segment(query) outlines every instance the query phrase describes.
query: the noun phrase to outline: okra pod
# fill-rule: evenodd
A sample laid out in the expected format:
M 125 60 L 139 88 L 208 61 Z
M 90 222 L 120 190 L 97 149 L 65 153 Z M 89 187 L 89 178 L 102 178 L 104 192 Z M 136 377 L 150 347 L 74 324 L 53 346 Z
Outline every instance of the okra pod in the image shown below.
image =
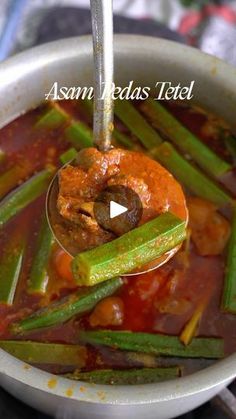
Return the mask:
M 126 100 L 120 101 L 122 100 L 116 100 L 115 107 L 115 113 L 117 116 L 123 123 L 140 141 L 146 149 L 151 149 L 155 147 L 161 143 L 162 139 L 159 135 L 132 104 Z
M 167 138 L 177 146 L 183 152 L 189 155 L 199 166 L 201 168 L 211 175 L 217 177 L 232 169 L 232 166 L 221 158 L 192 133 L 165 108 L 159 102 L 152 99 L 149 99 L 143 103 L 142 102 L 141 108 L 147 117 L 149 117 L 154 127 L 158 130 Z
M 93 249 L 78 254 L 73 260 L 72 265 L 72 269 L 76 282 L 80 285 L 92 286 L 102 281 L 105 281 L 116 276 L 128 273 L 140 267 L 162 255 L 182 243 L 186 235 L 186 222 L 167 212 L 152 220 L 132 230 L 120 237 Z
M 128 136 L 121 132 L 115 127 L 114 126 L 113 132 L 113 136 L 117 143 L 124 146 L 128 149 L 133 149 L 134 143 Z M 92 120 L 93 112 L 93 101 L 88 99 L 84 99 L 86 100 L 83 100 L 83 105 L 84 107 L 91 117 Z
M 76 315 L 82 315 L 92 310 L 97 303 L 104 298 L 109 296 L 116 292 L 121 286 L 123 282 L 120 278 L 116 278 L 89 290 L 75 292 L 64 298 L 54 303 L 50 304 L 46 307 L 37 311 L 30 316 L 12 325 L 12 332 L 15 334 L 23 333 L 32 330 L 41 329 L 39 328 L 54 326 L 65 322 Z
M 64 133 L 67 140 L 71 143 L 78 149 L 85 147 L 89 147 L 93 145 L 92 135 L 92 131 L 87 125 L 80 121 L 74 121 L 71 117 L 61 106 L 56 103 L 52 103 L 51 107 L 38 121 L 35 126 L 35 128 L 46 129 L 55 129 L 66 123 L 68 125 L 65 129 Z
M 190 191 L 196 195 L 214 203 L 218 206 L 222 207 L 229 204 L 232 205 L 233 199 L 224 189 L 219 186 L 181 156 L 170 143 L 164 142 L 158 147 L 152 151 L 151 156 L 161 163 Z
M 74 380 L 83 381 L 96 384 L 119 385 L 132 385 L 152 383 L 173 379 L 181 376 L 181 368 L 173 366 L 174 367 L 144 368 L 137 369 L 117 370 L 96 370 L 88 372 L 84 372 L 76 371 L 71 374 L 66 374 L 66 377 Z
M 224 287 L 221 306 L 223 311 L 229 312 L 235 314 L 236 314 L 236 208 L 234 208 L 232 228 L 231 233 L 231 237 L 228 246 L 228 253 L 226 267 L 224 283 Z
M 23 260 L 25 248 L 25 242 L 22 238 L 18 232 L 10 238 L 11 240 L 3 254 L 2 258 L 0 262 L 0 303 L 12 305 L 14 301 L 15 293 L 19 280 L 22 267 Z
M 156 140 L 153 133 L 153 136 L 141 135 L 145 131 L 147 122 L 137 110 L 128 101 L 116 101 L 116 105 L 115 109 L 117 115 L 130 130 L 134 134 L 138 137 L 141 142 L 150 152 L 151 156 L 157 160 L 162 164 L 188 188 L 192 192 L 198 196 L 211 201 L 217 205 L 222 206 L 229 204 L 232 204 L 233 200 L 231 196 L 213 181 L 209 178 L 196 167 L 192 165 L 183 157 L 178 152 L 172 145 L 166 142 L 161 144 L 162 140 L 160 137 Z M 140 121 L 138 127 L 136 121 L 136 120 Z M 141 125 L 140 136 L 137 131 L 140 129 Z M 144 138 L 148 139 L 148 141 L 142 140 Z
M 46 169 L 34 176 L 20 186 L 15 190 L 5 197 L 3 201 L 0 204 L 0 229 L 13 217 L 26 207 L 38 197 L 46 191 L 53 174 L 52 170 Z
M 78 153 L 78 151 L 76 149 L 72 147 L 73 148 L 68 149 L 67 151 L 60 155 L 60 160 L 63 165 L 64 165 L 75 159 Z
M 35 125 L 35 128 L 40 129 L 45 129 L 50 130 L 59 128 L 61 126 L 70 119 L 69 115 L 56 103 L 51 103 L 51 107 L 44 112 L 43 114 L 38 120 Z
M 48 278 L 47 267 L 52 246 L 53 236 L 47 220 L 46 215 L 43 215 L 39 234 L 36 247 L 36 251 L 33 260 L 29 278 L 27 286 L 29 293 L 34 293 L 45 294 L 48 282 Z
M 2 174 L 0 176 L 0 199 L 2 198 L 8 193 L 16 187 L 17 187 L 19 183 L 32 173 L 33 169 L 31 165 L 27 162 L 24 162 L 24 163 L 20 165 L 18 164 L 12 167 Z
M 125 134 L 120 132 L 118 129 L 114 128 L 113 132 L 113 136 L 118 144 L 122 145 L 123 146 L 127 149 L 128 149 L 132 150 L 134 147 L 134 143 L 130 137 L 126 135 Z
M 222 358 L 224 355 L 224 340 L 220 338 L 194 338 L 188 346 L 183 345 L 177 336 L 172 336 L 139 332 L 117 331 L 102 330 L 98 331 L 81 331 L 79 335 L 80 342 L 88 343 L 92 345 L 103 345 L 123 350 L 147 353 L 157 355 L 190 358 L 208 358 L 213 359 Z
M 78 368 L 82 368 L 85 366 L 86 356 L 86 350 L 83 346 L 77 345 L 64 344 L 50 343 L 45 343 L 30 341 L 26 341 L 2 340 L 0 343 L 0 348 L 4 350 L 19 359 L 25 362 L 35 364 L 52 364 L 70 366 L 75 366 Z
M 79 149 L 93 146 L 93 134 L 91 129 L 84 123 L 80 121 L 79 122 L 75 121 L 72 121 L 69 126 L 65 129 L 65 136 L 68 141 L 77 149 Z

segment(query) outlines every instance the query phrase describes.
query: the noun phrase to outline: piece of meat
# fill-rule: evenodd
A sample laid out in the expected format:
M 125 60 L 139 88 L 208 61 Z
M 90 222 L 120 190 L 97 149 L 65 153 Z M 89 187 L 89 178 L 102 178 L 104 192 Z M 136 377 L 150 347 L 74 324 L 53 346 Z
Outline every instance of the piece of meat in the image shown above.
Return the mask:
M 150 192 L 148 186 L 145 182 L 141 177 L 135 177 L 129 174 L 125 175 L 126 174 L 118 174 L 120 175 L 113 176 L 107 181 L 108 186 L 121 185 L 131 189 L 135 192 L 136 192 L 140 199 L 142 203 L 143 207 L 148 207 L 148 203 L 150 199 Z
M 187 202 L 189 213 L 189 224 L 191 232 L 191 237 L 197 249 L 198 254 L 202 256 L 218 255 L 222 253 L 228 241 L 230 234 L 230 223 L 217 211 L 217 207 L 212 203 L 196 197 L 190 197 Z

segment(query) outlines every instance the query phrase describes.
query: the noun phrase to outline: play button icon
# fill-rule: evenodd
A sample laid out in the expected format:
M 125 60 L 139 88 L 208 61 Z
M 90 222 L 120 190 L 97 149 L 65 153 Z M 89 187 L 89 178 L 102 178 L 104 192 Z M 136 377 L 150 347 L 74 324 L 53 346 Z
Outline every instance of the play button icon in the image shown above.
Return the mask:
M 128 208 L 124 207 L 125 206 L 121 205 L 114 201 L 110 201 L 110 218 L 112 219 L 128 211 Z
M 119 236 L 129 231 L 137 226 L 142 216 L 142 205 L 138 194 L 131 189 L 122 185 L 114 185 L 106 188 L 100 193 L 95 202 L 94 207 L 94 215 L 98 224 L 105 230 L 112 232 L 116 235 Z

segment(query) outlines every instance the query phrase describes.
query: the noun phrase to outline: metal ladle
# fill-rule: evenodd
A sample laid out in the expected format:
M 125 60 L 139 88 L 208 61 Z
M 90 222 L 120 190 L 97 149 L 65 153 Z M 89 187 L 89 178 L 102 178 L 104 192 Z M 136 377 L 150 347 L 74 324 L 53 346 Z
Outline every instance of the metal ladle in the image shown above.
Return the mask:
M 91 8 L 93 40 L 95 88 L 94 86 L 94 108 L 93 131 L 93 141 L 95 146 L 101 151 L 107 151 L 111 148 L 112 130 L 113 132 L 114 107 L 112 95 L 112 90 L 114 75 L 113 33 L 113 13 L 112 0 L 90 0 Z
M 113 38 L 113 13 L 112 0 L 90 0 L 91 8 L 93 40 L 94 66 L 94 77 L 95 81 L 94 94 L 94 108 L 93 131 L 93 138 L 94 146 L 98 148 L 101 152 L 108 151 L 111 147 L 111 143 L 114 117 L 112 91 L 114 71 Z M 49 187 L 46 200 L 46 212 L 49 225 L 58 243 L 67 253 L 72 254 L 62 243 L 60 239 L 55 233 L 53 226 L 57 210 L 57 198 L 59 190 L 58 183 L 58 174 L 56 174 Z M 141 274 L 157 268 L 167 262 L 174 254 L 178 250 L 177 248 L 170 251 L 161 257 L 144 267 L 142 271 L 128 274 L 125 276 Z M 68 164 L 73 164 L 73 161 Z

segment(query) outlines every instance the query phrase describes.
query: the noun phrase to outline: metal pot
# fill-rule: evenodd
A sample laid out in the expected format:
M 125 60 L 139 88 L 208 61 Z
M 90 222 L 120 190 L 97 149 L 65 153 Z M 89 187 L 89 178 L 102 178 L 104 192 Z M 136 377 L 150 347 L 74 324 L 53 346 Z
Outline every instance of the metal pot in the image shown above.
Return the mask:
M 109 386 L 80 383 L 52 375 L 27 365 L 0 349 L 0 384 L 15 396 L 38 409 L 58 417 L 89 419 L 97 418 L 108 419 L 129 418 L 168 419 L 187 412 L 205 402 L 230 383 L 236 375 L 236 354 L 212 366 L 186 377 L 164 383 L 134 386 Z M 235 110 L 236 106 L 236 69 L 213 57 L 202 53 L 197 50 L 168 41 L 148 37 L 120 35 L 115 38 L 115 65 L 116 81 L 119 86 L 125 86 L 133 79 L 137 85 L 154 87 L 157 81 L 170 81 L 176 84 L 180 83 L 185 86 L 195 79 L 194 94 L 194 102 L 201 104 L 206 108 L 221 116 L 236 128 Z M 90 86 L 93 80 L 92 45 L 89 36 L 64 40 L 47 44 L 22 53 L 8 60 L 0 65 L 0 101 L 1 105 L 0 118 L 0 126 L 4 126 L 11 120 L 42 102 L 55 81 L 64 86 Z

